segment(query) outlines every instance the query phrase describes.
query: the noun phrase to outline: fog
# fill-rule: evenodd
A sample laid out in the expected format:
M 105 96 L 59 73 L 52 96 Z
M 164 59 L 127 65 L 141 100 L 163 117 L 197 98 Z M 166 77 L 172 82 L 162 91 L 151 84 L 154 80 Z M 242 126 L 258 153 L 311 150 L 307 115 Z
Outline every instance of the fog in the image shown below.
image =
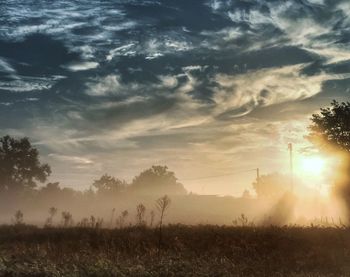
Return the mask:
M 191 225 L 202 224 L 233 225 L 241 226 L 246 225 L 274 225 L 278 226 L 289 225 L 335 225 L 339 226 L 347 223 L 346 207 L 339 191 L 335 189 L 325 196 L 296 182 L 295 189 L 292 193 L 288 183 L 281 177 L 281 186 L 285 189 L 278 190 L 276 184 L 271 186 L 272 191 L 261 195 L 257 194 L 252 195 L 245 193 L 240 197 L 193 194 L 186 191 L 183 185 L 177 182 L 174 173 L 163 167 L 153 167 L 136 176 L 132 183 L 128 184 L 113 177 L 96 180 L 89 190 L 78 191 L 68 188 L 61 188 L 58 183 L 51 183 L 36 189 L 19 192 L 8 191 L 0 195 L 0 221 L 4 224 L 11 224 L 18 221 L 15 216 L 16 211 L 20 210 L 23 214 L 23 219 L 19 219 L 27 224 L 43 225 L 61 226 L 67 224 L 72 226 L 84 224 L 93 220 L 99 221 L 103 227 L 109 228 L 120 227 L 122 219 L 123 226 L 138 224 L 136 219 L 137 213 L 136 207 L 140 204 L 144 205 L 146 209 L 142 219 L 144 225 L 153 226 L 159 221 L 159 212 L 156 207 L 156 200 L 165 195 L 169 196 L 171 203 L 166 213 L 164 222 L 174 224 L 178 223 Z M 65 224 L 62 213 L 69 212 L 71 216 L 70 222 Z M 51 217 L 48 210 L 53 207 L 58 210 Z M 101 181 L 112 180 L 113 183 L 101 185 Z M 166 169 L 160 175 L 152 174 L 161 169 Z

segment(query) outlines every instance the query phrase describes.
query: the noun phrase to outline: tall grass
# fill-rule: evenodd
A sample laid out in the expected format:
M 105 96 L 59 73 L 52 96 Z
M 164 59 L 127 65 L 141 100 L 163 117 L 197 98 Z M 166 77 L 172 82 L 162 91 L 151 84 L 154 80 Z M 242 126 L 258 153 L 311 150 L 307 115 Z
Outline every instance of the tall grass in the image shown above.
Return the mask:
M 209 225 L 188 226 L 182 225 L 163 225 L 162 255 L 160 260 L 158 254 L 158 230 L 140 226 L 133 226 L 120 229 L 104 229 L 73 227 L 40 228 L 27 225 L 0 226 L 0 276 L 67 276 L 259 276 L 350 276 L 350 251 L 349 228 L 290 227 L 213 226 Z

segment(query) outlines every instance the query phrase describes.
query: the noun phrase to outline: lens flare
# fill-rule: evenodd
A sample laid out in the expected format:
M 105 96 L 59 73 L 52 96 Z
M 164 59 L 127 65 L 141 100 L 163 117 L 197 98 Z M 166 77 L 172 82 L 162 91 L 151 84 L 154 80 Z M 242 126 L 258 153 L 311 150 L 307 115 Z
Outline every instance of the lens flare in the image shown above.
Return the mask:
M 313 156 L 311 157 L 304 157 L 301 161 L 301 168 L 303 172 L 304 173 L 310 175 L 320 175 L 324 171 L 326 162 L 325 159 L 322 158 L 318 156 Z

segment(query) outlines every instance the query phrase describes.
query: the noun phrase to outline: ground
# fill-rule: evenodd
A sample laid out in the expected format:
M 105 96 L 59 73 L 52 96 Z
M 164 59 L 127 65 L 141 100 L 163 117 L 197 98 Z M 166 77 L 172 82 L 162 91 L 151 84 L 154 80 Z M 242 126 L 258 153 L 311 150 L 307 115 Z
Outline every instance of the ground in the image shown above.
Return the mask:
M 160 250 L 158 229 L 142 227 L 130 227 L 121 229 L 71 228 L 40 228 L 32 226 L 20 225 L 18 226 L 0 226 L 0 276 L 7 276 L 350 276 L 350 229 L 344 228 L 298 227 L 252 227 L 196 226 L 171 225 L 164 228 Z

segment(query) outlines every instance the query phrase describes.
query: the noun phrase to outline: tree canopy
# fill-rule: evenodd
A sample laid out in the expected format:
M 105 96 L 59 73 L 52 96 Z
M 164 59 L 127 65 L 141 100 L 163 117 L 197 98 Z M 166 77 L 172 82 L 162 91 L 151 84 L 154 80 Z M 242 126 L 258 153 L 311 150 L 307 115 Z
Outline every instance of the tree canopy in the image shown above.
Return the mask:
M 346 152 L 350 153 L 350 102 L 344 102 L 340 103 L 334 100 L 332 102 L 330 107 L 322 108 L 320 109 L 320 113 L 316 114 L 313 114 L 311 119 L 312 123 L 309 127 L 309 134 L 307 137 L 313 144 L 323 151 L 330 151 L 334 150 Z
M 281 196 L 289 189 L 290 185 L 290 179 L 288 176 L 280 174 L 281 173 L 271 173 L 273 174 L 269 174 L 260 176 L 259 181 L 257 181 L 253 183 L 253 187 L 256 193 L 259 198 L 276 198 Z
M 127 185 L 125 181 L 120 180 L 106 174 L 102 176 L 101 175 L 100 179 L 94 181 L 93 183 L 93 187 L 96 188 L 98 193 L 116 193 L 122 191 L 126 186 Z
M 31 189 L 37 186 L 36 182 L 45 182 L 47 178 L 51 173 L 51 170 L 49 164 L 41 164 L 39 160 L 39 151 L 31 145 L 28 138 L 15 139 L 15 138 L 9 136 L 0 137 L 0 189 L 5 190 L 12 190 Z
M 149 194 L 160 194 L 162 195 L 167 194 L 186 194 L 187 192 L 183 185 L 177 181 L 174 172 L 168 170 L 168 166 L 152 166 L 152 167 L 142 172 L 137 176 L 133 180 L 131 186 L 132 189 L 137 192 Z

